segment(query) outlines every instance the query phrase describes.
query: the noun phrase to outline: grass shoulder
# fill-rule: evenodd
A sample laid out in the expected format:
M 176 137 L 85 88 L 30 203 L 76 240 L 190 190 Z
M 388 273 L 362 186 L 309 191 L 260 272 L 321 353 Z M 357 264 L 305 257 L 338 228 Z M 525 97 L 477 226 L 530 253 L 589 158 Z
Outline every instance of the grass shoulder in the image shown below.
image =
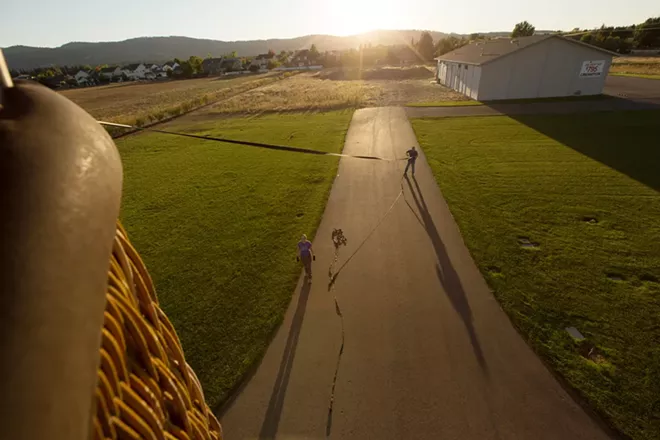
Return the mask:
M 295 244 L 303 231 L 312 237 L 320 221 L 338 165 L 338 158 L 296 154 L 151 133 L 146 133 L 118 140 L 124 168 L 124 193 L 121 216 L 133 243 L 140 252 L 153 277 L 161 305 L 177 329 L 187 357 L 203 384 L 207 401 L 213 408 L 221 403 L 254 362 L 262 356 L 288 305 L 301 269 L 295 259 Z M 298 114 L 270 115 L 253 118 L 231 118 L 194 125 L 172 126 L 173 130 L 252 141 L 299 146 L 333 152 L 341 152 L 352 111 L 307 114 L 303 119 Z
M 536 115 L 414 119 L 413 126 L 436 179 L 461 230 L 469 250 L 505 311 L 537 352 L 603 415 L 610 423 L 631 439 L 648 440 L 660 438 L 660 424 L 657 413 L 660 385 L 647 378 L 660 376 L 660 354 L 654 341 L 660 340 L 660 175 L 656 172 L 660 157 L 655 135 L 660 111 L 586 113 L 577 118 L 570 115 Z M 591 350 L 573 340 L 564 329 L 575 326 L 585 336 Z

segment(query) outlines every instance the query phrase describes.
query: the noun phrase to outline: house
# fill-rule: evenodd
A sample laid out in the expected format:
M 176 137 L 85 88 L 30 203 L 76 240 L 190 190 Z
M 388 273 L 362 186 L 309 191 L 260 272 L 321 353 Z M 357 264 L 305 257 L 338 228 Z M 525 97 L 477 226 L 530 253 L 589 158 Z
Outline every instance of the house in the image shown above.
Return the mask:
M 403 66 L 406 65 L 411 65 L 419 63 L 420 59 L 416 52 L 411 47 L 407 46 L 398 46 L 391 49 L 388 53 L 388 57 L 391 58 L 391 61 L 398 61 L 399 64 Z
M 149 68 L 150 71 L 155 74 L 156 79 L 161 78 L 166 78 L 167 76 L 167 72 L 160 66 L 156 64 L 152 64 Z
M 135 63 L 127 65 L 122 68 L 123 71 L 129 79 L 133 80 L 138 79 L 145 79 L 145 75 L 149 69 L 142 63 Z
M 71 75 L 58 74 L 51 77 L 43 78 L 39 80 L 42 84 L 52 89 L 57 89 L 62 87 L 67 88 L 68 86 L 67 82 L 74 82 L 75 80 Z
M 498 38 L 490 40 L 473 42 L 437 58 L 436 78 L 439 83 L 475 99 L 486 100 L 519 99 L 601 94 L 613 57 L 615 53 L 575 40 L 553 34 L 514 38 Z
M 312 60 L 310 58 L 309 49 L 301 50 L 295 52 L 289 63 L 292 67 L 299 67 L 308 66 L 312 64 Z
M 161 66 L 162 71 L 166 72 L 170 71 L 174 71 L 177 67 L 180 67 L 178 63 L 171 61 L 170 61 Z
M 87 85 L 92 82 L 90 81 L 92 80 L 89 73 L 88 72 L 83 70 L 79 70 L 74 76 L 75 79 L 79 86 L 80 85 Z
M 243 70 L 243 64 L 241 58 L 227 58 L 222 61 L 221 66 L 221 70 L 224 72 L 234 72 Z
M 222 65 L 223 57 L 217 58 L 207 58 L 203 60 L 202 65 L 202 71 L 207 74 L 213 75 L 214 74 L 218 74 L 222 73 Z
M 116 69 L 116 67 L 105 67 L 107 68 L 102 68 L 99 72 L 99 77 L 100 79 L 104 79 L 111 80 L 114 75 L 114 73 Z
M 251 62 L 250 67 L 255 66 L 259 68 L 259 70 L 264 70 L 268 68 L 269 63 L 275 59 L 275 53 L 268 53 L 266 54 L 260 54 L 254 58 Z
M 123 79 L 124 77 L 128 77 L 131 72 L 120 66 L 116 66 L 112 74 L 112 78 L 117 79 Z

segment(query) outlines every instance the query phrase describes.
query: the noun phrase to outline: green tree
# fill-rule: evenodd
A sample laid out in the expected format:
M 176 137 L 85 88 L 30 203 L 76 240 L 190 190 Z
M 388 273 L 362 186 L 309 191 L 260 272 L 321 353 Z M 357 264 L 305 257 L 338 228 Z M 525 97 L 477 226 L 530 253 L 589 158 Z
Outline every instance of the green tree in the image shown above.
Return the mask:
M 270 60 L 268 63 L 267 67 L 270 71 L 271 70 L 280 66 L 280 62 L 274 60 Z
M 438 40 L 435 46 L 435 55 L 440 56 L 459 48 L 469 43 L 467 39 L 463 38 L 459 38 L 451 36 Z
M 309 56 L 311 60 L 316 60 L 319 58 L 320 54 L 315 44 L 312 44 L 309 51 Z
M 182 70 L 182 76 L 186 78 L 188 78 L 192 77 L 195 72 L 194 68 L 193 67 L 189 61 L 183 61 L 183 62 L 179 64 Z
M 193 72 L 193 73 L 197 73 L 201 72 L 202 68 L 203 59 L 201 57 L 195 56 L 190 56 L 187 62 L 190 66 Z
M 534 35 L 535 27 L 528 22 L 524 21 L 515 25 L 515 26 L 511 34 L 512 38 L 528 36 Z
M 634 36 L 634 42 L 637 48 L 660 47 L 660 17 L 648 18 L 644 23 L 635 27 Z
M 419 54 L 423 61 L 429 61 L 433 59 L 435 50 L 433 39 L 429 32 L 423 32 L 417 44 L 417 50 Z
M 593 35 L 590 33 L 588 33 L 581 36 L 580 41 L 589 44 L 591 44 L 593 39 Z
M 272 58 L 273 56 L 274 58 L 276 54 L 275 53 L 272 49 L 269 49 L 268 52 L 268 56 Z

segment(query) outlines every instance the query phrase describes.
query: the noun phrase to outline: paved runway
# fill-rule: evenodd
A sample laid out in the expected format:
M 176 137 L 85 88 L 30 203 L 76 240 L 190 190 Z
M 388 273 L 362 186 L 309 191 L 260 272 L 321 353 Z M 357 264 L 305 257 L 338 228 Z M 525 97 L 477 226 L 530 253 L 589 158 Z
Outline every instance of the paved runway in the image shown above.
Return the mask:
M 343 159 L 313 246 L 317 254 L 312 287 L 301 280 L 283 323 L 259 368 L 222 417 L 225 439 L 380 439 L 486 440 L 607 439 L 607 435 L 569 396 L 520 337 L 492 295 L 466 249 L 458 229 L 422 154 L 418 161 L 415 179 L 401 180 L 404 162 Z M 345 153 L 400 158 L 417 142 L 404 110 L 399 108 L 362 109 L 355 113 L 346 141 Z M 348 244 L 340 249 L 339 266 L 370 236 L 338 275 L 332 291 L 328 291 L 328 269 L 335 253 L 331 235 L 334 228 L 342 228 Z M 342 334 L 342 321 L 335 311 L 335 295 L 342 313 L 345 344 L 338 371 L 331 421 L 328 412 Z M 404 193 L 392 207 L 403 187 Z

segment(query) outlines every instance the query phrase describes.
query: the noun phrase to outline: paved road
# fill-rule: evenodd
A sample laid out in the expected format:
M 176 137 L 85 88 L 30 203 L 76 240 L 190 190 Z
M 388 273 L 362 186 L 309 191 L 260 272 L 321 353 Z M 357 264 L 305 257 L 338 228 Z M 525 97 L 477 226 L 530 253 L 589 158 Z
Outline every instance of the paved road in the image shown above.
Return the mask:
M 463 440 L 510 439 L 604 439 L 608 437 L 562 388 L 515 331 L 484 282 L 463 243 L 462 238 L 425 161 L 421 155 L 415 180 L 401 181 L 403 162 L 381 162 L 343 158 L 314 244 L 317 254 L 314 282 L 310 289 L 299 285 L 284 322 L 255 375 L 221 418 L 227 440 L 265 438 L 298 439 L 326 439 L 328 410 L 342 330 L 333 299 L 336 294 L 344 319 L 345 345 L 337 379 L 330 439 L 458 439 Z M 417 141 L 402 108 L 361 109 L 355 113 L 346 142 L 345 153 L 400 157 Z M 349 244 L 341 250 L 340 263 L 356 250 L 395 201 L 403 185 L 404 194 L 361 249 L 337 276 L 334 292 L 328 292 L 328 270 L 334 250 L 331 240 L 332 228 L 342 228 Z
M 636 98 L 647 99 L 660 98 L 660 80 L 629 77 L 607 76 L 604 92 L 610 95 L 626 98 L 638 99 Z
M 589 101 L 517 103 L 492 103 L 482 106 L 448 107 L 424 107 L 420 108 L 410 107 L 406 110 L 409 117 L 444 117 L 529 114 L 566 114 L 584 112 L 653 109 L 660 109 L 660 80 L 653 80 L 640 78 L 607 76 L 604 93 L 616 97 L 612 99 Z

